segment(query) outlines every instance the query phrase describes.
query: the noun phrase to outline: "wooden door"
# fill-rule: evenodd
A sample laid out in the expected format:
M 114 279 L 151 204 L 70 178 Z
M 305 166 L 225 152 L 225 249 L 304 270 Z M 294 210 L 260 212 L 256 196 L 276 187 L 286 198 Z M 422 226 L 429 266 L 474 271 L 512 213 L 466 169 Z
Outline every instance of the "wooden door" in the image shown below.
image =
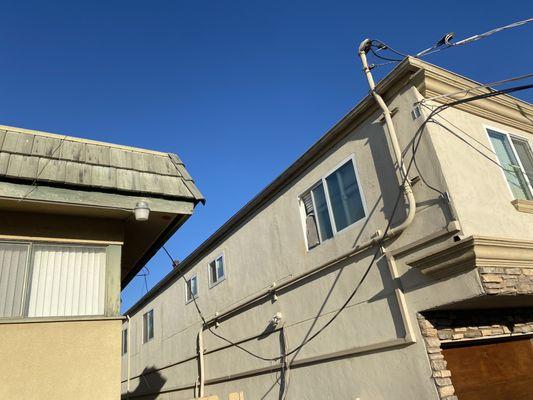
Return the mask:
M 516 339 L 497 340 L 489 342 L 478 342 L 470 344 L 454 345 L 443 349 L 444 357 L 452 374 L 452 382 L 459 400 L 503 400 L 507 399 L 520 400 L 524 399 L 533 400 L 533 340 L 529 336 Z

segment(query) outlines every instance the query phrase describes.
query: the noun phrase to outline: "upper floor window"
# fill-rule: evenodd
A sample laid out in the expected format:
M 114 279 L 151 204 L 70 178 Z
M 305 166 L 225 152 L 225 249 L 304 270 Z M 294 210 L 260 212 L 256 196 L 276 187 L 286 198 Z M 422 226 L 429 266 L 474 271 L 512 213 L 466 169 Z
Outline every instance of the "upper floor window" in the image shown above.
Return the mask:
M 104 315 L 105 291 L 106 249 L 102 247 L 6 242 L 0 242 L 0 317 L 46 317 L 100 315 Z
M 308 248 L 310 249 L 330 238 L 336 233 L 351 225 L 365 217 L 365 210 L 362 193 L 358 183 L 355 161 L 351 158 L 339 167 L 316 183 L 312 188 L 301 196 L 301 201 L 305 214 L 306 235 Z
M 186 301 L 187 303 L 198 297 L 198 283 L 197 276 L 195 275 L 187 279 L 186 290 Z
M 127 354 L 128 348 L 128 330 L 127 328 L 123 330 L 122 331 L 122 355 L 123 355 Z
M 529 144 L 525 139 L 520 138 L 488 129 L 488 134 L 495 153 L 502 168 L 511 191 L 515 199 L 522 199 L 533 200 L 533 195 L 532 185 L 533 181 L 533 158 Z
M 143 315 L 143 336 L 142 334 L 143 339 L 143 343 L 145 343 L 152 339 L 154 336 L 154 327 L 153 310 L 150 310 Z
M 225 279 L 225 266 L 223 254 L 214 260 L 209 263 L 208 266 L 209 285 L 211 287 L 216 284 Z

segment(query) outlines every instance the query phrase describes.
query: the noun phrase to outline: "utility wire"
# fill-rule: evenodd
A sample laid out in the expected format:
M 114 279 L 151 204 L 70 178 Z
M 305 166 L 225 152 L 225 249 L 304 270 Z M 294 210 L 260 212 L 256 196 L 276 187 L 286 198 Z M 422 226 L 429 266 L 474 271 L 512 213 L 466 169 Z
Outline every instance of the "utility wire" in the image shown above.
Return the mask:
M 68 135 L 65 135 L 65 136 L 61 138 L 59 143 L 56 147 L 51 153 L 48 159 L 41 169 L 41 170 L 37 172 L 36 176 L 32 182 L 31 184 L 32 188 L 25 193 L 18 201 L 24 201 L 30 194 L 34 192 L 37 188 L 38 187 L 37 182 L 39 178 L 42 174 L 52 159 L 52 158 L 55 154 L 61 147 L 63 143 L 68 137 Z
M 491 30 L 484 33 L 471 36 L 467 38 L 454 43 L 455 42 L 451 42 L 451 38 L 448 40 L 446 40 L 439 46 L 436 45 L 417 54 L 416 57 L 421 57 L 441 51 L 447 49 L 471 43 L 479 40 L 484 39 L 496 33 L 509 29 L 521 26 L 531 22 L 533 22 L 533 18 L 529 18 L 524 20 L 519 21 L 500 27 Z
M 418 104 L 438 99 L 445 98 L 457 95 L 462 94 L 466 95 L 475 90 L 482 89 L 488 89 L 490 90 L 495 87 L 508 83 L 526 79 L 533 77 L 533 73 L 526 74 L 501 80 L 480 85 L 467 89 L 456 91 L 441 95 L 425 98 L 414 104 Z
M 299 351 L 307 344 L 323 332 L 341 313 L 349 304 L 353 299 L 368 276 L 380 253 L 396 213 L 403 192 L 401 190 L 397 197 L 389 220 L 383 234 L 382 238 L 376 246 L 377 248 L 369 264 L 351 293 L 341 307 L 336 311 L 332 317 L 313 334 L 306 339 L 299 345 L 293 349 L 277 357 L 265 357 L 252 352 L 249 350 L 214 331 L 207 322 L 200 308 L 197 303 L 195 296 L 192 296 L 197 311 L 205 327 L 215 336 L 233 346 L 238 348 L 253 357 L 268 362 L 279 361 Z M 413 155 L 407 167 L 405 176 L 400 187 L 403 187 L 406 183 L 410 170 L 414 164 L 421 140 L 423 131 L 428 122 L 436 115 L 448 108 L 457 105 L 480 99 L 532 88 L 533 85 L 523 85 L 525 86 L 514 87 L 467 98 L 441 105 L 433 110 L 431 112 L 417 130 L 413 138 L 416 143 L 413 148 Z M 164 251 L 171 260 L 174 266 L 176 266 L 174 259 L 165 247 L 163 246 Z M 183 279 L 188 287 L 187 281 L 182 274 Z
M 533 18 L 529 18 L 524 20 L 519 21 L 503 26 L 491 30 L 481 34 L 474 35 L 454 43 L 453 41 L 453 33 L 448 33 L 436 43 L 432 46 L 418 53 L 413 57 L 421 58 L 434 53 L 454 47 L 460 46 L 484 39 L 492 35 L 502 31 L 514 28 L 533 22 Z M 389 62 L 385 63 L 377 64 L 372 64 L 371 68 L 382 66 L 397 62 L 401 62 L 403 59 L 393 59 L 379 54 L 377 53 L 387 50 L 403 58 L 410 56 L 407 54 L 399 51 L 393 48 L 386 43 L 380 40 L 375 39 L 370 41 L 369 49 L 375 57 Z

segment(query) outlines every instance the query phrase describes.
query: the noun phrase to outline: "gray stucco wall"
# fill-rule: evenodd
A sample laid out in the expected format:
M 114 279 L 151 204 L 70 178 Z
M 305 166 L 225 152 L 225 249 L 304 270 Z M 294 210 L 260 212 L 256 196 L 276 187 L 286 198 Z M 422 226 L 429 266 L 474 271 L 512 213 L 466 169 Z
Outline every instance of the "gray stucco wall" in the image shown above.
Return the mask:
M 330 327 L 296 354 L 296 360 L 322 356 L 352 348 L 376 348 L 351 355 L 300 365 L 290 370 L 289 389 L 290 397 L 300 399 L 390 399 L 437 398 L 426 351 L 417 325 L 416 312 L 483 294 L 478 274 L 474 271 L 438 281 L 407 266 L 406 261 L 435 245 L 453 241 L 452 237 L 464 227 L 464 233 L 503 234 L 507 228 L 483 230 L 472 221 L 483 216 L 465 205 L 478 189 L 464 190 L 465 168 L 470 182 L 483 185 L 475 175 L 479 161 L 458 144 L 452 143 L 433 126 L 428 126 L 424 131 L 417 156 L 417 164 L 427 180 L 442 191 L 449 191 L 454 201 L 451 208 L 433 191 L 420 181 L 413 186 L 417 202 L 417 212 L 414 222 L 397 240 L 387 243 L 386 253 L 391 254 L 409 244 L 441 232 L 422 246 L 400 253 L 395 261 L 399 279 L 392 276 L 382 253 L 355 297 Z M 349 127 L 349 133 L 245 223 L 229 235 L 186 273 L 186 277 L 197 274 L 199 282 L 198 304 L 207 317 L 222 312 L 255 293 L 328 261 L 370 238 L 378 230 L 384 230 L 398 194 L 398 184 L 384 127 L 377 112 L 358 125 Z M 198 375 L 196 341 L 200 323 L 194 303 L 185 304 L 185 285 L 181 279 L 173 282 L 147 304 L 131 315 L 131 390 L 136 393 L 165 391 L 158 399 L 191 399 Z M 273 315 L 280 311 L 283 315 L 289 350 L 295 347 L 328 320 L 343 303 L 370 263 L 375 249 L 371 249 L 279 294 L 277 301 L 264 301 L 222 322 L 217 331 L 256 353 L 269 357 L 280 356 L 279 332 L 261 336 Z M 306 250 L 303 222 L 298 197 L 352 154 L 355 158 L 368 212 L 367 218 L 351 226 L 310 251 Z M 218 394 L 222 400 L 231 392 L 243 391 L 247 399 L 278 399 L 280 390 L 278 383 L 279 371 L 257 373 L 247 378 L 233 379 L 223 377 L 263 368 L 273 364 L 253 358 L 235 347 L 225 347 L 226 343 L 206 331 L 204 337 L 206 352 L 205 360 L 207 381 L 220 378 L 220 383 L 206 385 L 206 394 Z M 390 109 L 398 109 L 393 118 L 408 162 L 411 157 L 411 141 L 424 118 L 412 119 L 411 114 L 413 103 L 422 98 L 416 88 L 408 85 L 398 96 L 388 100 Z M 220 254 L 225 254 L 226 280 L 208 289 L 207 264 Z M 395 288 L 402 286 L 407 306 L 407 319 L 414 328 L 410 340 L 390 347 L 375 345 L 406 337 L 406 332 Z M 154 309 L 155 335 L 153 340 L 142 345 L 142 315 L 150 309 Z M 462 167 L 453 161 L 454 152 L 470 159 Z M 123 393 L 126 387 L 128 356 L 123 356 Z M 474 116 L 464 115 L 458 123 L 481 124 Z M 394 219 L 395 225 L 405 217 L 405 207 L 401 207 Z M 454 231 L 449 228 L 456 212 L 459 218 Z M 152 368 L 153 373 L 138 377 Z M 419 174 L 412 168 L 411 178 Z

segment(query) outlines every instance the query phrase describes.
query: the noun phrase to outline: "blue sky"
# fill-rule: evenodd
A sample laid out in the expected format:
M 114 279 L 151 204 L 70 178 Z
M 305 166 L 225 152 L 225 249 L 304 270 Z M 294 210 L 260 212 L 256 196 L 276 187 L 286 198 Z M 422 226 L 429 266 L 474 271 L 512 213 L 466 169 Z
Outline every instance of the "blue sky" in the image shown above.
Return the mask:
M 199 206 L 189 221 L 168 243 L 168 249 L 181 260 L 309 147 L 368 92 L 355 49 L 364 37 L 378 38 L 407 53 L 415 53 L 429 46 L 446 32 L 454 31 L 458 40 L 533 15 L 533 2 L 513 0 L 511 9 L 500 2 L 475 1 L 419 2 L 382 1 L 365 7 L 358 1 L 134 1 L 3 1 L 0 6 L 0 123 L 177 153 L 183 159 L 208 201 L 205 207 Z M 470 45 L 435 54 L 426 59 L 483 83 L 532 72 L 533 23 Z M 148 286 L 152 286 L 171 269 L 165 254 L 158 254 L 149 264 Z M 123 291 L 123 309 L 129 307 L 145 292 L 143 278 L 137 278 Z M 532 101 L 532 91 L 517 96 Z M 388 69 L 383 68 L 376 74 L 381 77 Z

